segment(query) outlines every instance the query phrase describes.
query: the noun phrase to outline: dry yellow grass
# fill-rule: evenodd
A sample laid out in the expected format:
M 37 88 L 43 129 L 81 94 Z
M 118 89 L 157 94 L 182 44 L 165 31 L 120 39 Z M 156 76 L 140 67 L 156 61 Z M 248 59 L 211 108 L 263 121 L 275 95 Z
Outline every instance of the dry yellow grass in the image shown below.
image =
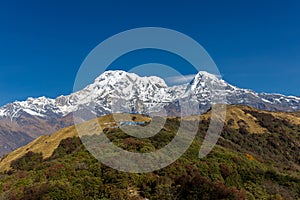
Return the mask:
M 61 140 L 70 137 L 76 136 L 77 134 L 76 130 L 75 130 L 74 126 L 62 129 L 54 134 L 41 136 L 35 140 L 24 146 L 20 148 L 19 148 L 3 157 L 1 160 L 0 165 L 0 171 L 9 170 L 11 161 L 23 156 L 24 155 L 28 152 L 30 151 L 35 152 L 40 152 L 42 153 L 44 158 L 50 157 L 52 154 L 55 148 L 57 148 Z
M 273 115 L 275 118 L 288 121 L 292 124 L 299 125 L 300 123 L 300 112 L 273 112 L 261 110 L 256 109 L 248 106 L 243 106 L 231 105 L 227 107 L 227 118 L 226 116 L 227 123 L 230 118 L 233 118 L 235 122 L 234 126 L 236 129 L 238 125 L 236 123 L 237 120 L 240 119 L 244 120 L 249 126 L 249 130 L 248 131 L 252 133 L 265 133 L 267 130 L 259 125 L 259 123 L 257 123 L 257 119 L 249 113 L 245 114 L 244 110 L 245 111 L 249 111 L 250 110 L 262 113 L 269 114 Z
M 267 129 L 259 125 L 258 121 L 255 117 L 248 113 L 245 113 L 244 109 L 245 110 L 249 110 L 249 109 L 253 110 L 254 108 L 247 107 L 243 106 L 228 106 L 227 109 L 226 122 L 227 124 L 229 120 L 232 119 L 234 120 L 232 127 L 232 128 L 237 129 L 239 129 L 238 121 L 241 120 L 243 120 L 247 125 L 246 129 L 251 133 L 264 133 L 268 132 Z
M 274 117 L 286 120 L 293 124 L 299 125 L 300 123 L 300 117 L 298 116 L 294 113 L 287 113 L 279 112 L 275 112 L 271 114 L 274 116 Z
M 268 132 L 267 129 L 259 125 L 258 121 L 255 117 L 248 113 L 245 113 L 245 110 L 257 110 L 255 109 L 247 106 L 233 105 L 227 105 L 226 107 L 226 111 L 225 124 L 228 124 L 229 120 L 233 120 L 233 125 L 232 123 L 231 128 L 235 129 L 239 129 L 238 121 L 243 120 L 247 125 L 246 130 L 251 133 L 255 133 L 259 134 Z M 211 115 L 211 112 L 208 112 L 200 116 L 200 120 L 209 120 Z M 195 118 L 195 116 L 193 117 L 189 117 L 189 119 Z M 260 111 L 258 112 L 262 112 L 264 111 Z

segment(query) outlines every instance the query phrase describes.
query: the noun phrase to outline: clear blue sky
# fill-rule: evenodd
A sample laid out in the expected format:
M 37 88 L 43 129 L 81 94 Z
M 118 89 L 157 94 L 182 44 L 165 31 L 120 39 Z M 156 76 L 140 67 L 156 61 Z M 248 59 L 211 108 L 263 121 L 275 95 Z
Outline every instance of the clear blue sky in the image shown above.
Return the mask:
M 63 1 L 12 1 L 0 3 L 0 69 L 0 105 L 17 100 L 24 100 L 29 96 L 37 97 L 43 95 L 50 97 L 71 93 L 76 73 L 85 57 L 97 44 L 116 33 L 137 27 L 154 26 L 169 28 L 185 33 L 199 42 L 208 52 L 216 63 L 224 79 L 230 83 L 239 87 L 252 89 L 261 92 L 274 92 L 300 96 L 300 1 L 229 1 L 154 1 Z

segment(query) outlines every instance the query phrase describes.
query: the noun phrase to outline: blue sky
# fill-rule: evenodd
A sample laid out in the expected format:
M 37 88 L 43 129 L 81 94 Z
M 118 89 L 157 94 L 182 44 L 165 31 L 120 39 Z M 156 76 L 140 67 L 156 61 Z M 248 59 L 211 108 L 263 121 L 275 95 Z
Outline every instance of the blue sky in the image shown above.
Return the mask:
M 25 100 L 28 96 L 37 97 L 43 95 L 50 97 L 71 93 L 76 73 L 84 59 L 91 50 L 102 41 L 115 34 L 133 28 L 151 26 L 170 28 L 186 34 L 198 41 L 209 53 L 217 65 L 224 79 L 228 82 L 239 87 L 252 89 L 261 92 L 274 92 L 300 96 L 300 65 L 300 1 L 230 1 L 157 1 L 56 1 L 11 1 L 1 2 L 0 9 L 0 69 L 0 105 L 17 100 Z M 121 64 L 130 66 L 135 60 L 125 59 Z M 152 61 L 148 59 L 146 53 L 144 61 Z M 188 70 L 183 73 L 190 74 L 193 72 Z M 170 61 L 172 65 L 178 63 Z

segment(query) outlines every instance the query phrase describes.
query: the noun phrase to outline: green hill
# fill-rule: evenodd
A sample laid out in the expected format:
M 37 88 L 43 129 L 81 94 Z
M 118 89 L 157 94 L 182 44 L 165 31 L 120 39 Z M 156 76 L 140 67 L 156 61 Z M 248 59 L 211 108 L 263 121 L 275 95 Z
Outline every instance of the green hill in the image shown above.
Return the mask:
M 0 199 L 271 199 L 300 199 L 300 134 L 299 113 L 280 113 L 261 111 L 249 107 L 239 106 L 228 106 L 226 124 L 218 143 L 210 154 L 202 159 L 198 159 L 198 153 L 209 123 L 209 113 L 200 116 L 200 126 L 195 140 L 185 154 L 179 159 L 167 167 L 150 173 L 139 174 L 119 172 L 102 164 L 92 157 L 82 144 L 73 127 L 66 128 L 50 136 L 44 136 L 21 148 L 5 156 L 0 163 L 1 174 L 0 185 Z M 148 152 L 163 147 L 172 140 L 180 123 L 180 118 L 168 118 L 164 128 L 155 136 L 145 139 L 137 139 L 127 135 L 117 128 L 107 128 L 103 131 L 115 144 L 127 150 L 135 152 Z M 109 116 L 97 119 L 101 124 L 105 118 L 111 123 L 112 118 Z M 147 118 L 136 115 L 141 121 Z

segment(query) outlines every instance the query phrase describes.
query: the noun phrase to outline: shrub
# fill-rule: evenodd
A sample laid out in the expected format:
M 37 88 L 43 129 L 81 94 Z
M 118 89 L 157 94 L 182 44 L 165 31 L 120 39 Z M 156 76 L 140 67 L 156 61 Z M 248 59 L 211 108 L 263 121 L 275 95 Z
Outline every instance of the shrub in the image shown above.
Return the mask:
M 26 171 L 32 170 L 39 164 L 43 161 L 42 153 L 35 153 L 31 151 L 29 151 L 23 156 L 11 162 L 11 166 L 13 169 L 22 170 L 28 170 Z

